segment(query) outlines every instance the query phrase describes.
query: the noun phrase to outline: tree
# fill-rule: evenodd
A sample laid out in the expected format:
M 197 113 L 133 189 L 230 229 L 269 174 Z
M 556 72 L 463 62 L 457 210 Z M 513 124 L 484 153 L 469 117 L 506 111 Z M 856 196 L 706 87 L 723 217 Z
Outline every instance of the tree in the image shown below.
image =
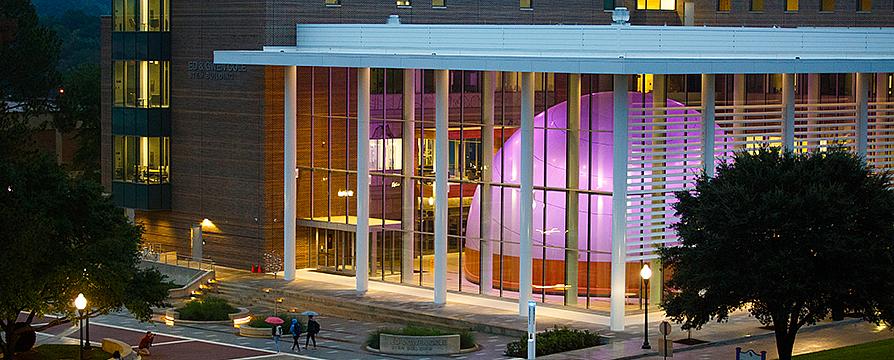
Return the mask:
M 63 86 L 64 92 L 57 97 L 57 110 L 54 117 L 54 127 L 61 132 L 66 132 L 76 131 L 78 146 L 71 169 L 96 182 L 101 182 L 101 149 L 100 98 L 101 94 L 100 83 L 100 67 L 95 64 L 82 64 L 66 74 L 63 78 Z
M 835 309 L 846 309 L 873 323 L 894 322 L 894 192 L 890 189 L 891 175 L 872 173 L 862 159 L 840 149 L 799 155 L 774 149 L 762 149 L 753 153 L 735 153 L 733 160 L 717 167 L 716 177 L 699 176 L 694 190 L 675 193 L 679 201 L 674 206 L 680 221 L 674 227 L 679 234 L 681 246 L 660 249 L 662 261 L 671 271 L 670 291 L 662 305 L 670 318 L 683 324 L 684 329 L 699 328 L 712 319 L 725 322 L 732 311 L 746 307 L 762 324 L 774 326 L 779 359 L 790 360 L 796 335 L 799 329 L 825 318 Z
M 0 236 L 0 255 L 3 259 L 0 269 L 0 326 L 6 335 L 0 342 L 5 358 L 12 358 L 17 337 L 27 331 L 35 317 L 44 314 L 57 314 L 63 316 L 33 330 L 38 331 L 68 322 L 77 317 L 71 303 L 78 293 L 85 293 L 91 308 L 86 317 L 126 308 L 138 319 L 148 320 L 152 314 L 150 306 L 162 306 L 167 296 L 168 285 L 157 271 L 138 268 L 141 228 L 132 224 L 95 182 L 79 178 L 69 178 L 50 156 L 36 151 L 24 155 L 6 154 L 0 155 Z M 23 322 L 29 326 L 23 328 L 15 325 L 21 312 L 29 314 Z
M 40 25 L 34 8 L 28 0 L 0 0 L 0 40 L 0 104 L 0 121 L 8 121 L 11 117 L 27 119 L 34 114 L 46 113 L 49 108 L 50 96 L 58 84 L 58 75 L 56 71 L 60 44 L 54 32 L 46 27 Z

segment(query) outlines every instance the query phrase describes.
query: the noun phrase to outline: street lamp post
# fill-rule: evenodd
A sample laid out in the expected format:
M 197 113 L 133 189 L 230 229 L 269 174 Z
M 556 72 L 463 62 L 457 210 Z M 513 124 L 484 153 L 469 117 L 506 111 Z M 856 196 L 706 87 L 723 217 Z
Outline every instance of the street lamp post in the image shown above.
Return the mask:
M 640 273 L 641 278 L 644 280 L 645 303 L 644 320 L 644 342 L 641 349 L 652 349 L 649 343 L 648 334 L 648 311 L 649 295 L 648 297 L 649 289 L 649 281 L 652 275 L 652 271 L 647 263 L 645 264 L 641 270 Z
M 87 300 L 82 293 L 79 293 L 74 302 L 75 307 L 78 311 L 79 331 L 79 359 L 83 360 L 84 340 L 83 317 L 83 311 L 87 305 Z

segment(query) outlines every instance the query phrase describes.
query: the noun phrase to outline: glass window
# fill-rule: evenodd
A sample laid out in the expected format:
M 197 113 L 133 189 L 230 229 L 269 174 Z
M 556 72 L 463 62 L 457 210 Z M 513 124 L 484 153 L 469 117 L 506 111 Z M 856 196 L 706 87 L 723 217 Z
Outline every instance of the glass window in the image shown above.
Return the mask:
M 170 182 L 169 163 L 169 148 L 170 138 L 163 137 L 114 136 L 114 169 L 113 180 L 118 181 L 148 184 L 161 184 Z
M 114 31 L 129 31 L 151 32 L 170 31 L 169 16 L 169 0 L 113 0 L 113 25 Z
M 327 6 L 340 6 L 341 4 L 341 0 L 324 0 L 324 4 Z
M 788 11 L 794 12 L 799 10 L 799 0 L 786 0 L 786 6 L 785 10 Z
M 835 0 L 821 0 L 820 9 L 820 11 L 827 12 L 831 12 L 835 10 Z
M 114 61 L 114 106 L 119 107 L 148 108 L 164 108 L 169 107 L 169 94 L 170 64 L 166 61 L 143 61 L 127 60 L 127 61 Z
M 764 11 L 764 0 L 751 0 L 750 7 L 750 11 L 754 11 L 757 12 Z
M 432 7 L 435 8 L 445 8 L 446 6 L 446 0 L 432 0 Z
M 533 0 L 520 0 L 519 5 L 520 9 L 525 10 L 533 10 Z
M 731 11 L 731 0 L 718 0 L 717 5 L 717 11 L 723 12 L 727 12 Z
M 872 0 L 857 0 L 857 11 L 862 12 L 870 12 L 872 9 Z
M 637 0 L 637 10 L 675 10 L 676 6 L 676 0 Z
M 606 10 L 614 10 L 616 6 L 615 1 L 616 0 L 604 0 L 603 3 L 603 9 Z
M 396 5 L 399 7 L 410 7 L 412 6 L 411 1 L 412 0 L 396 0 Z
M 396 170 L 398 171 L 402 169 L 402 138 L 396 138 L 376 139 L 374 138 L 370 140 L 369 162 L 370 170 L 379 171 L 389 171 Z

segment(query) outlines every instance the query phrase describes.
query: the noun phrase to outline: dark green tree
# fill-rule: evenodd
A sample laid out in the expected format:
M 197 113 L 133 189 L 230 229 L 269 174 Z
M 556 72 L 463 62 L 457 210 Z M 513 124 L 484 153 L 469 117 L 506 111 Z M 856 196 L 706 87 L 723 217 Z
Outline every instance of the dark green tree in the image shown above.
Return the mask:
M 138 319 L 148 320 L 151 315 L 150 307 L 163 305 L 169 287 L 157 271 L 138 268 L 141 228 L 132 224 L 95 182 L 80 178 L 71 178 L 47 154 L 36 152 L 0 155 L 0 255 L 3 264 L 0 268 L 0 326 L 6 335 L 0 342 L 5 358 L 12 358 L 17 338 L 29 330 L 30 324 L 38 315 L 55 314 L 63 316 L 33 330 L 38 331 L 69 322 L 76 316 L 72 302 L 78 293 L 84 293 L 90 304 L 88 317 L 126 308 Z
M 699 328 L 710 320 L 725 321 L 734 310 L 745 308 L 763 324 L 774 326 L 779 359 L 790 360 L 796 335 L 799 329 L 825 318 L 836 309 L 845 309 L 875 323 L 894 321 L 894 192 L 890 189 L 891 177 L 887 174 L 873 173 L 861 159 L 842 149 L 798 155 L 773 149 L 762 149 L 753 153 L 736 153 L 731 161 L 718 166 L 715 178 L 700 176 L 694 190 L 675 193 L 679 201 L 674 206 L 681 221 L 675 225 L 682 245 L 661 249 L 662 262 L 672 270 L 668 293 L 662 306 L 670 318 L 683 324 L 684 328 Z
M 101 169 L 100 165 L 101 149 L 100 98 L 101 94 L 100 83 L 100 67 L 95 64 L 83 64 L 68 72 L 63 78 L 63 85 L 64 93 L 59 94 L 56 102 L 57 110 L 54 115 L 54 127 L 60 131 L 65 133 L 74 131 L 78 142 L 78 148 L 75 154 L 71 169 L 89 179 L 97 182 L 101 182 Z
M 0 0 L 0 37 L 0 101 L 0 121 L 7 122 L 14 120 L 26 120 L 35 114 L 46 113 L 49 109 L 50 100 L 58 83 L 57 65 L 60 45 L 55 33 L 46 27 L 39 24 L 37 15 L 29 0 Z

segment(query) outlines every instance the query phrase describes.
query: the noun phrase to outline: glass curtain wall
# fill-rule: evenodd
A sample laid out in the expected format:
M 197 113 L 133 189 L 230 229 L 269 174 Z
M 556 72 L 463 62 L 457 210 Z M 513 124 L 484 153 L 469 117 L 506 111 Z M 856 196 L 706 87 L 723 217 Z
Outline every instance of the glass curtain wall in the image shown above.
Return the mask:
M 113 23 L 114 31 L 125 32 L 151 32 L 170 31 L 169 0 L 113 0 Z
M 170 182 L 170 173 L 169 169 L 170 157 L 170 137 L 155 137 L 121 136 L 115 135 L 113 147 L 114 159 L 114 181 L 147 184 L 161 184 Z
M 170 104 L 170 61 L 164 61 L 114 60 L 113 69 L 114 84 L 113 91 L 114 107 L 139 108 L 167 108 Z

